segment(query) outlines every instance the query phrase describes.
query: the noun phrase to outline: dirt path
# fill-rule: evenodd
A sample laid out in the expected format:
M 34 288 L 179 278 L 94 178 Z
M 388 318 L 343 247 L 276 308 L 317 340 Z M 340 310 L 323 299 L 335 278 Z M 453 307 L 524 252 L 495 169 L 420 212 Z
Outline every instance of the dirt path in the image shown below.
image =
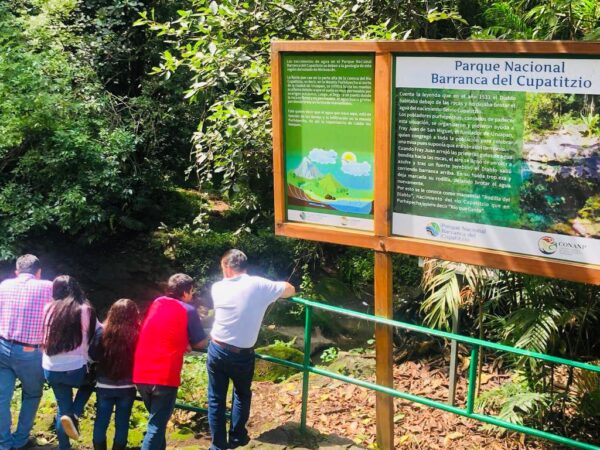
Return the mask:
M 270 450 L 299 449 L 355 450 L 375 448 L 376 425 L 375 420 L 375 393 L 359 387 L 315 375 L 310 378 L 309 400 L 307 422 L 310 431 L 304 436 L 299 433 L 302 376 L 297 375 L 283 383 L 254 382 L 252 412 L 248 425 L 252 441 L 244 448 Z M 394 420 L 395 448 L 429 450 L 441 449 L 464 450 L 546 450 L 561 448 L 546 441 L 536 440 L 520 434 L 508 434 L 486 429 L 479 422 L 396 398 Z M 448 391 L 447 363 L 441 355 L 417 362 L 408 361 L 394 367 L 394 387 L 399 390 L 446 403 Z M 177 410 L 173 419 L 177 426 L 169 425 L 168 434 L 168 449 L 207 449 L 211 441 L 206 416 Z M 363 356 L 352 359 L 343 359 L 339 362 L 358 377 L 365 380 L 373 381 L 372 368 L 375 359 Z M 482 392 L 487 391 L 510 381 L 510 376 L 489 366 L 484 366 L 482 378 Z M 467 384 L 465 375 L 468 370 L 468 358 L 462 358 L 460 368 L 461 374 L 457 388 L 457 406 L 464 407 Z M 57 448 L 53 432 L 38 433 L 38 438 L 49 440 L 48 445 L 38 448 L 46 450 Z M 91 434 L 79 445 L 79 449 L 90 448 Z M 354 363 L 359 359 L 364 365 L 359 367 Z

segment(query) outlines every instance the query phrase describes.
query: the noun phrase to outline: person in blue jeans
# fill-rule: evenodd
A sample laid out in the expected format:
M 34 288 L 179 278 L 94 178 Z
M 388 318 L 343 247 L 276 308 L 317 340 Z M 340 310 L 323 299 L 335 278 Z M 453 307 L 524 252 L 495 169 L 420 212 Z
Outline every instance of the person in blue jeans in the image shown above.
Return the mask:
M 181 383 L 181 373 L 184 355 L 190 348 L 199 349 L 206 347 L 207 339 L 197 309 L 192 305 L 194 280 L 189 276 L 181 273 L 169 277 L 166 295 L 153 300 L 144 320 L 136 348 L 134 360 L 133 380 L 149 413 L 148 427 L 142 445 L 142 450 L 164 450 L 166 446 L 166 427 L 173 411 L 178 389 Z
M 295 294 L 295 288 L 287 282 L 276 282 L 260 277 L 247 275 L 247 256 L 239 250 L 233 249 L 225 253 L 221 260 L 221 267 L 224 278 L 213 285 L 211 291 L 215 316 L 207 357 L 208 387 L 208 417 L 212 440 L 210 450 L 233 449 L 247 444 L 250 440 L 246 426 L 250 414 L 251 404 L 251 386 L 254 370 L 254 348 L 264 315 L 268 306 L 279 298 L 286 298 Z M 230 379 L 234 385 L 230 427 L 228 435 L 226 428 L 226 399 Z
M 0 416 L 0 421 L 3 430 L 0 447 L 2 450 L 26 448 L 30 446 L 29 436 L 43 391 L 44 377 L 41 368 L 41 350 L 0 339 L 0 403 L 3 407 Z M 10 434 L 10 405 L 17 377 L 21 382 L 22 397 L 17 429 L 14 434 Z
M 52 282 L 41 279 L 41 264 L 36 256 L 28 254 L 18 257 L 16 264 L 15 278 L 4 280 L 0 285 L 0 450 L 24 449 L 36 444 L 29 438 L 43 390 L 44 379 L 41 362 L 42 358 L 41 346 L 43 339 L 43 321 L 45 305 L 52 301 Z M 11 434 L 11 404 L 17 379 L 21 384 L 21 406 L 16 431 Z
M 102 328 L 97 332 L 90 350 L 90 355 L 97 363 L 96 416 L 93 433 L 93 446 L 95 450 L 107 450 L 107 439 L 106 435 L 113 411 L 115 415 L 115 432 L 112 450 L 126 450 L 129 428 L 129 421 L 136 394 L 136 390 L 132 380 L 133 366 L 133 357 L 139 334 L 140 326 L 140 314 L 137 306 L 131 299 L 120 299 L 111 306 Z
M 89 345 L 97 326 L 95 313 L 78 283 L 73 277 L 63 275 L 54 279 L 52 294 L 54 301 L 47 305 L 44 323 L 44 337 L 42 365 L 46 379 L 54 393 L 58 406 L 56 426 L 60 450 L 71 449 L 70 439 L 79 439 L 78 418 L 82 413 L 90 394 L 90 386 L 86 379 L 90 360 L 88 352 Z M 73 389 L 84 387 L 79 389 L 73 399 Z

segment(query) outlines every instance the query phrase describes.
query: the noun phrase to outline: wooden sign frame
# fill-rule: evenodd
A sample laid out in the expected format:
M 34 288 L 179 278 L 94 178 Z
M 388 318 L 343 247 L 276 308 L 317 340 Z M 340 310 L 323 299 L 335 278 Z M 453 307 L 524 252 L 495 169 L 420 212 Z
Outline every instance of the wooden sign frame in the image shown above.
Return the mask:
M 366 248 L 381 252 L 401 253 L 425 257 L 429 257 L 591 284 L 600 284 L 600 266 L 545 258 L 470 246 L 391 235 L 391 167 L 392 119 L 391 102 L 393 57 L 405 53 L 466 54 L 543 55 L 577 55 L 600 56 L 600 42 L 530 41 L 418 41 L 276 41 L 272 43 L 273 164 L 275 211 L 275 234 L 283 236 Z M 287 53 L 370 53 L 375 55 L 374 170 L 374 232 L 369 232 L 286 221 L 284 144 L 283 137 L 282 54 Z

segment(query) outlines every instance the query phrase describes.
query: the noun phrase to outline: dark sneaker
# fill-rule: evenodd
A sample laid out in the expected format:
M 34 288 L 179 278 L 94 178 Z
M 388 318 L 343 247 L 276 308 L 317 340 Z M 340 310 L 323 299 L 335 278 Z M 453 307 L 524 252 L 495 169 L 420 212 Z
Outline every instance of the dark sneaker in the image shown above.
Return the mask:
M 236 449 L 236 448 L 245 446 L 250 442 L 250 438 L 246 435 L 245 437 L 239 438 L 231 438 L 230 436 L 229 443 L 229 449 Z
M 79 440 L 80 436 L 78 426 L 78 420 L 75 418 L 67 415 L 63 415 L 60 419 L 61 424 L 65 433 L 66 433 L 68 437 L 74 440 Z
M 14 447 L 10 449 L 12 450 L 25 450 L 33 448 L 38 446 L 38 444 L 37 439 L 32 437 L 33 438 L 29 438 L 27 442 L 23 446 L 19 447 Z

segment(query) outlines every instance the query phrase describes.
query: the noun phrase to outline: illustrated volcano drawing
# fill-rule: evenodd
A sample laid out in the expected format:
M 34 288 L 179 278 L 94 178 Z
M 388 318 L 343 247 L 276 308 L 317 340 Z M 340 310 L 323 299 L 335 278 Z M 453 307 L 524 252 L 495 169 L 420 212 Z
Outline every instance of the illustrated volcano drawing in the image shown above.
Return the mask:
M 304 157 L 300 165 L 294 170 L 294 174 L 299 177 L 309 180 L 318 178 L 323 177 L 321 173 L 315 165 L 315 164 L 310 161 L 307 157 Z

